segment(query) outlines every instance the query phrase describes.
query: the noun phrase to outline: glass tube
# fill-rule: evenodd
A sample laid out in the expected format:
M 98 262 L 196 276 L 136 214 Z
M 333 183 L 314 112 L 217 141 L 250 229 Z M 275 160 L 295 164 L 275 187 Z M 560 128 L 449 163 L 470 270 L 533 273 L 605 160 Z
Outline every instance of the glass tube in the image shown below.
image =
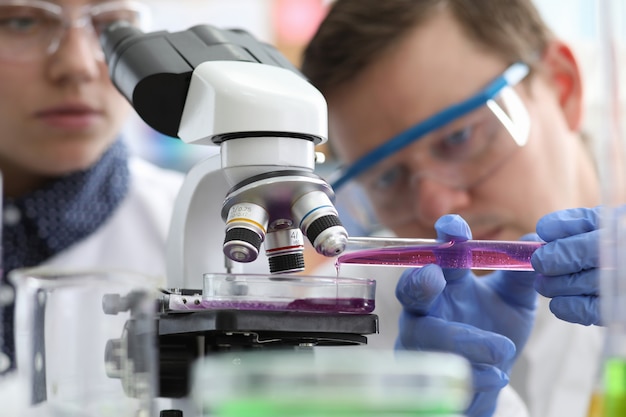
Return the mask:
M 623 41 L 623 34 L 620 29 L 623 25 L 622 19 L 626 10 L 621 0 L 607 0 L 599 3 L 600 21 L 600 45 L 602 49 L 604 89 L 603 93 L 606 104 L 603 114 L 605 133 L 601 136 L 600 159 L 600 175 L 603 195 L 602 234 L 600 249 L 601 262 L 600 279 L 600 295 L 601 315 L 607 330 L 602 370 L 603 378 L 593 399 L 596 403 L 600 403 L 600 414 L 604 417 L 616 417 L 626 415 L 626 260 L 626 210 L 624 205 L 624 195 L 626 180 L 626 139 L 621 124 L 622 117 L 620 113 L 623 90 L 619 91 L 624 78 L 624 68 L 620 68 L 619 55 L 624 48 Z
M 533 270 L 530 260 L 534 251 L 545 243 L 529 241 L 503 241 L 481 240 L 453 241 L 443 241 L 432 239 L 420 239 L 353 237 L 349 239 L 344 253 L 337 258 L 336 267 L 347 264 L 393 266 L 408 267 L 422 267 L 428 264 L 436 264 L 444 268 L 455 268 L 489 270 L 502 270 L 529 271 Z

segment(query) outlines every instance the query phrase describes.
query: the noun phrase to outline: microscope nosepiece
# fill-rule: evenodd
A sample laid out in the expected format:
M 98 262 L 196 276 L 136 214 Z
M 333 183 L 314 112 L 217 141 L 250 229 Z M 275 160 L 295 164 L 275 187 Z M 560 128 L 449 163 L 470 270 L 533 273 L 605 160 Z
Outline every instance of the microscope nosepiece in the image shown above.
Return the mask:
M 331 227 L 328 227 L 318 234 L 316 238 L 312 242 L 318 253 L 328 257 L 338 256 L 345 250 L 348 239 L 348 235 L 346 229 L 339 223 Z M 339 219 L 335 216 L 337 222 Z
M 272 274 L 301 272 L 305 269 L 304 252 L 304 242 L 302 232 L 297 228 L 290 228 L 288 229 L 281 229 L 273 231 L 267 233 L 265 244 L 266 254 L 268 258 L 269 267 Z
M 313 191 L 304 195 L 294 203 L 292 210 L 295 217 L 299 220 L 300 228 L 314 247 L 318 253 L 328 257 L 336 256 L 343 252 L 347 243 L 348 235 L 339 218 L 336 210 L 330 199 L 324 192 L 318 191 Z
M 252 203 L 240 203 L 232 206 L 228 213 L 226 228 L 226 232 L 223 247 L 223 252 L 231 260 L 244 263 L 251 262 L 257 259 L 260 247 L 265 238 L 269 216 L 263 207 Z
M 254 261 L 258 256 L 262 240 L 261 236 L 254 231 L 244 227 L 234 227 L 227 230 L 223 247 L 224 254 L 230 259 L 239 262 L 245 263 Z

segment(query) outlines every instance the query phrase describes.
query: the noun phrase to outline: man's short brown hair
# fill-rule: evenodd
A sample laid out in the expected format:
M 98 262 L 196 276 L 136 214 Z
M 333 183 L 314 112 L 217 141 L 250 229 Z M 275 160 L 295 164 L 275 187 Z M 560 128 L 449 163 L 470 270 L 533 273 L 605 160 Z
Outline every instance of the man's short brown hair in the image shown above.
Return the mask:
M 472 40 L 511 64 L 517 61 L 524 61 L 532 66 L 545 49 L 553 34 L 545 23 L 531 0 L 336 0 L 332 5 L 328 14 L 304 52 L 301 72 L 326 96 L 335 87 L 357 75 L 403 37 L 436 14 L 446 10 L 457 20 L 465 34 Z

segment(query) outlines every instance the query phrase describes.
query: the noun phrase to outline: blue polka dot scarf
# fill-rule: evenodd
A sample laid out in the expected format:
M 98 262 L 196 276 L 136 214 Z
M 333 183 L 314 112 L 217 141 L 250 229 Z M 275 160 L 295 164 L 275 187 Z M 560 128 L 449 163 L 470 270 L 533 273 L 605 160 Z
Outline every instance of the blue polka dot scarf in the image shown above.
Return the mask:
M 78 172 L 53 180 L 44 187 L 35 191 L 28 195 L 15 199 L 5 198 L 3 202 L 3 228 L 2 232 L 3 268 L 3 282 L 7 283 L 6 274 L 15 268 L 36 266 L 92 234 L 109 219 L 128 192 L 129 184 L 128 151 L 123 142 L 119 139 L 105 153 L 98 163 L 87 170 Z M 9 307 L 0 311 L 5 330 L 12 329 L 13 309 Z M 13 358 L 13 351 L 5 346 L 4 351 L 9 358 Z M 8 346 L 9 337 L 9 333 L 5 332 L 4 344 Z

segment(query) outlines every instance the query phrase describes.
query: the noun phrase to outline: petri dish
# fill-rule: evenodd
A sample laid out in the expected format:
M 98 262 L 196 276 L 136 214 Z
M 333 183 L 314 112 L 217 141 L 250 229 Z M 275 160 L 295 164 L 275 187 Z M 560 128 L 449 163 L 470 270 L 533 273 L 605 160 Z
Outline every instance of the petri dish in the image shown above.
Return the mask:
M 376 282 L 372 279 L 335 277 L 325 276 L 244 274 L 208 273 L 203 276 L 203 288 L 201 296 L 195 303 L 181 303 L 177 306 L 169 305 L 174 309 L 198 310 L 233 309 L 237 310 L 288 311 L 319 313 L 349 313 L 364 314 L 371 313 L 374 309 Z

